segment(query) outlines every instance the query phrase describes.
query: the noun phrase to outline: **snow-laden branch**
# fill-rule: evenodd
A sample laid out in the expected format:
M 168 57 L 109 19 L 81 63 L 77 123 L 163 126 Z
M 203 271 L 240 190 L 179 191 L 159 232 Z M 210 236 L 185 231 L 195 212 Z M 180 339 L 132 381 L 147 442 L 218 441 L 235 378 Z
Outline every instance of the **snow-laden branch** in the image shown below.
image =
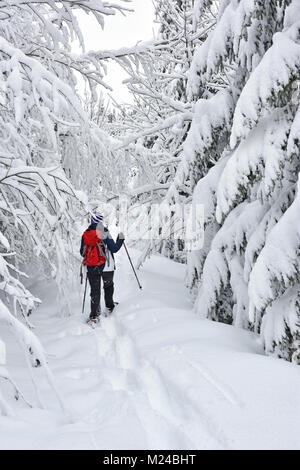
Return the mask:
M 142 138 L 158 134 L 162 131 L 171 128 L 177 124 L 181 124 L 186 121 L 191 122 L 193 117 L 193 113 L 189 112 L 168 118 L 154 126 L 144 130 L 134 135 L 130 135 L 123 140 L 121 144 L 116 146 L 115 150 L 120 150 L 127 147 L 132 143 L 137 141 Z
M 41 107 L 41 102 L 49 104 L 49 92 L 52 96 L 52 105 L 54 111 L 60 103 L 66 109 L 72 107 L 80 119 L 85 119 L 85 115 L 79 101 L 72 91 L 70 87 L 52 73 L 47 70 L 41 63 L 34 59 L 25 55 L 23 52 L 17 49 L 2 37 L 0 40 L 0 53 L 4 54 L 0 60 L 0 65 L 2 72 L 7 75 L 7 88 L 12 91 L 14 99 L 16 120 L 19 122 L 23 119 L 26 109 L 27 100 L 26 95 L 28 92 L 28 84 L 31 88 L 31 92 L 35 98 L 37 107 Z
M 59 20 L 72 21 L 71 10 L 76 10 L 80 9 L 86 12 L 98 13 L 104 15 L 115 15 L 117 11 L 133 11 L 133 10 L 116 3 L 104 2 L 101 0 L 19 0 L 5 1 L 0 1 L 0 9 L 5 11 L 6 8 L 11 7 L 20 7 L 25 5 L 34 7 L 38 5 L 47 5 L 52 10 L 59 14 Z M 133 0 L 119 0 L 123 2 L 129 3 Z
M 160 40 L 151 40 L 149 41 L 140 42 L 134 46 L 130 47 L 124 47 L 116 50 L 90 51 L 82 56 L 85 57 L 93 57 L 99 60 L 115 59 L 122 58 L 130 56 L 136 56 L 143 55 L 157 51 L 161 51 L 166 49 L 170 50 L 171 46 L 170 41 Z
M 34 366 L 41 366 L 45 370 L 48 381 L 50 385 L 53 389 L 60 404 L 63 410 L 66 411 L 66 409 L 61 397 L 54 383 L 53 377 L 51 372 L 48 367 L 46 358 L 44 350 L 40 342 L 36 336 L 18 320 L 12 315 L 0 299 L 0 321 L 8 326 L 16 337 L 17 341 L 20 341 L 28 358 Z
M 14 391 L 14 395 L 16 400 L 18 401 L 21 398 L 28 407 L 32 408 L 32 406 L 26 399 L 21 391 L 17 385 L 11 377 L 6 368 L 0 366 L 0 379 L 2 379 L 6 381 L 10 384 Z

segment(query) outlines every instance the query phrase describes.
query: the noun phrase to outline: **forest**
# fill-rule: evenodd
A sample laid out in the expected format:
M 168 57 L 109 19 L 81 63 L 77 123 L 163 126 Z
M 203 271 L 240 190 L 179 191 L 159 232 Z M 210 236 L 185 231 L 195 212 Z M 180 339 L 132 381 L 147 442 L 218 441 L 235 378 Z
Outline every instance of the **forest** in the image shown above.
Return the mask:
M 133 253 L 134 267 L 141 278 L 146 299 L 132 293 L 132 303 L 127 305 L 125 285 L 132 273 L 121 269 L 119 284 L 123 286 L 128 318 L 133 315 L 131 305 L 151 306 L 153 316 L 159 307 L 151 304 L 165 273 L 170 278 L 166 293 L 158 291 L 157 298 L 166 295 L 165 308 L 191 309 L 181 324 L 202 321 L 204 328 L 218 328 L 218 335 L 231 335 L 247 349 L 251 337 L 257 353 L 274 372 L 274 383 L 286 376 L 295 381 L 291 395 L 299 396 L 300 332 L 300 211 L 299 186 L 300 158 L 300 0 L 153 0 L 155 31 L 154 37 L 130 46 L 125 38 L 121 49 L 102 50 L 96 43 L 93 51 L 86 50 L 80 15 L 94 18 L 103 34 L 118 15 L 134 15 L 132 0 L 0 0 L 0 420 L 0 449 L 1 445 L 1 417 L 11 417 L 24 408 L 34 409 L 41 406 L 43 391 L 54 394 L 62 412 L 68 415 L 63 384 L 58 385 L 41 330 L 55 317 L 66 328 L 81 316 L 82 289 L 75 303 L 72 292 L 79 291 L 80 239 L 94 210 L 103 213 L 105 221 L 125 234 L 126 243 Z M 128 77 L 124 82 L 131 97 L 130 103 L 120 103 L 107 96 L 111 90 L 107 69 L 112 62 Z M 201 448 L 201 442 L 191 440 L 196 428 L 182 439 L 166 428 L 164 448 Z M 159 376 L 145 365 L 138 379 L 151 390 Z M 135 356 L 121 334 L 121 363 Z M 225 400 L 236 403 L 236 395 L 218 382 L 217 388 Z M 172 424 L 170 404 L 161 399 L 158 409 Z M 218 430 L 218 447 L 231 447 Z M 216 380 L 203 367 L 200 373 L 216 386 Z M 291 415 L 296 420 L 299 401 L 292 404 Z M 21 351 L 22 363 L 16 363 L 14 347 Z M 193 239 L 187 236 L 186 225 L 193 226 Z M 288 435 L 286 446 L 299 447 Z M 111 339 L 112 326 L 102 326 Z M 214 447 L 216 442 L 208 440 L 203 446 Z M 169 313 L 167 324 L 172 326 L 174 317 Z M 119 441 L 127 449 L 135 443 Z M 157 448 L 158 442 L 150 440 L 150 448 Z M 122 298 L 116 314 L 122 315 Z M 148 265 L 151 273 L 143 274 Z

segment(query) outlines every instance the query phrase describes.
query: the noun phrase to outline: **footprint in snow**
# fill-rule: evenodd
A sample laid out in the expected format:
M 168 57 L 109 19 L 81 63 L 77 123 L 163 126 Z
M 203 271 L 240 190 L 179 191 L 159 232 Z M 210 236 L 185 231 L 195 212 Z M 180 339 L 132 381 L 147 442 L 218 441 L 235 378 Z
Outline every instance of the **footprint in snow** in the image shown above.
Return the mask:
M 119 361 L 121 368 L 128 370 L 133 370 L 138 368 L 139 362 L 138 354 L 136 350 L 133 342 L 129 336 L 121 336 L 118 340 L 116 346 L 116 350 L 118 355 Z

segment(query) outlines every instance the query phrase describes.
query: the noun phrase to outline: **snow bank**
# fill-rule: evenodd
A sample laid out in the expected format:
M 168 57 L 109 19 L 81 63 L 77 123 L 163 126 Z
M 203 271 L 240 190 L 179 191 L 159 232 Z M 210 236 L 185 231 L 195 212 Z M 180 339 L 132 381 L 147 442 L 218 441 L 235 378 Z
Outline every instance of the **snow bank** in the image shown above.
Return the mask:
M 158 255 L 146 262 L 140 274 L 144 287 L 142 293 L 136 289 L 135 280 L 126 257 L 118 255 L 119 266 L 116 275 L 116 294 L 120 304 L 112 317 L 103 320 L 101 326 L 94 330 L 85 324 L 80 313 L 70 318 L 59 318 L 53 308 L 54 286 L 37 286 L 35 294 L 42 296 L 45 302 L 33 316 L 39 334 L 47 351 L 47 358 L 60 391 L 68 400 L 68 406 L 72 410 L 73 422 L 68 424 L 52 394 L 43 382 L 43 394 L 48 403 L 48 410 L 29 409 L 19 404 L 14 418 L 0 417 L 0 449 L 170 449 L 299 449 L 300 376 L 297 368 L 289 363 L 264 356 L 262 347 L 256 335 L 246 331 L 201 319 L 194 314 L 183 284 L 185 268 Z M 17 379 L 29 398 L 34 395 L 27 376 L 21 367 L 15 367 Z M 21 366 L 22 357 L 4 328 L 3 338 L 16 363 Z M 80 312 L 81 298 L 77 288 L 72 295 L 72 310 Z M 133 252 L 133 259 L 137 258 L 138 253 Z

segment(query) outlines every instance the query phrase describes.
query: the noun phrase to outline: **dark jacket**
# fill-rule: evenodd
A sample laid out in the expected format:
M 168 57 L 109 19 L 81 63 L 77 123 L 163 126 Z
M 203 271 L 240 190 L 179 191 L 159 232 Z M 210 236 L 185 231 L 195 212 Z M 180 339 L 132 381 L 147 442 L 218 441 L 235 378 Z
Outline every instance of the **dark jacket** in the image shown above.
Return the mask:
M 121 248 L 124 242 L 124 240 L 118 237 L 116 242 L 114 241 L 109 232 L 107 228 L 104 228 L 104 232 L 108 235 L 104 238 L 103 243 L 105 244 L 105 248 L 107 248 L 111 253 L 113 258 L 114 258 L 113 254 L 118 252 Z M 88 266 L 87 268 L 88 272 L 100 273 L 104 270 L 105 264 L 104 264 L 100 266 Z M 82 235 L 82 237 L 80 251 L 81 256 L 83 257 L 84 255 L 84 239 Z M 92 224 L 88 227 L 87 231 L 97 230 L 97 224 Z

